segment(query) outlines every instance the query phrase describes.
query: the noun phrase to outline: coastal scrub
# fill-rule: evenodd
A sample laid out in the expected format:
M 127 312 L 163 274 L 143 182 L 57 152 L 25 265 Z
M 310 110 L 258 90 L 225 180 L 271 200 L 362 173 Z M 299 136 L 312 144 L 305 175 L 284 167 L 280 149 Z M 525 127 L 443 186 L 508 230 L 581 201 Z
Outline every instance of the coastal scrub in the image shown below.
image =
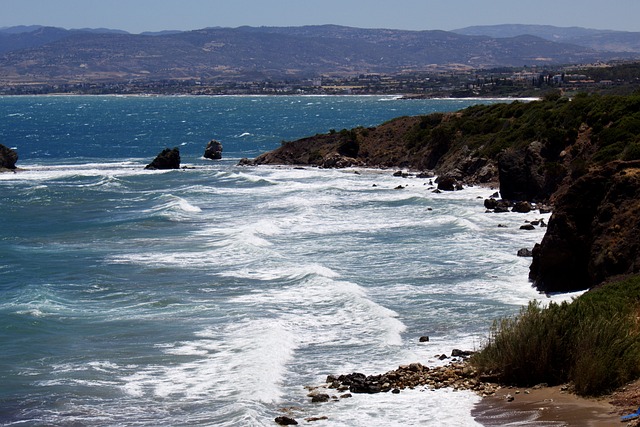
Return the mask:
M 495 321 L 485 347 L 471 358 L 471 362 L 481 374 L 493 376 L 502 383 L 523 386 L 530 386 L 541 383 L 553 385 L 569 382 L 573 383 L 576 393 L 583 395 L 596 395 L 608 392 L 640 376 L 640 328 L 637 320 L 640 309 L 640 275 L 621 281 L 604 285 L 588 292 L 568 303 L 551 303 L 545 308 L 537 301 L 532 302 L 514 318 L 506 318 Z

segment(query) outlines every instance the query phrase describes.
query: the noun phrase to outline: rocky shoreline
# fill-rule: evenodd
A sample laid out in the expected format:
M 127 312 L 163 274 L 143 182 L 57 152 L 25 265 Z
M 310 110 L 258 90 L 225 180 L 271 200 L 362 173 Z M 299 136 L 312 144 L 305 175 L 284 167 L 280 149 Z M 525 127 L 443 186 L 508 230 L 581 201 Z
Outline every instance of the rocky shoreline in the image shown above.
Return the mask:
M 551 387 L 545 384 L 522 388 L 501 384 L 486 376 L 481 376 L 466 359 L 472 353 L 453 349 L 451 362 L 443 366 L 429 367 L 415 362 L 381 374 L 371 375 L 356 373 L 327 376 L 325 384 L 306 387 L 308 400 L 314 404 L 330 403 L 352 398 L 354 394 L 364 394 L 387 393 L 400 394 L 406 389 L 436 390 L 448 388 L 454 391 L 467 391 L 475 393 L 483 399 L 472 409 L 472 417 L 482 425 L 493 426 L 509 424 L 520 425 L 526 422 L 532 425 L 546 425 L 550 422 L 554 424 L 598 427 L 611 425 L 620 421 L 620 416 L 635 410 L 640 402 L 640 381 L 635 382 L 605 397 L 599 398 L 580 397 L 573 393 L 570 384 Z M 279 425 L 299 425 L 297 408 L 282 408 L 283 415 L 276 416 L 274 422 Z M 306 423 L 331 419 L 330 415 L 303 418 Z M 636 420 L 626 425 L 637 427 L 640 423 Z
M 387 393 L 400 394 L 402 390 L 421 388 L 436 390 L 444 388 L 450 388 L 456 391 L 472 391 L 483 397 L 494 395 L 502 387 L 487 377 L 481 377 L 478 373 L 466 360 L 473 352 L 453 349 L 451 356 L 453 360 L 449 363 L 442 366 L 430 367 L 417 363 L 402 365 L 395 369 L 382 374 L 368 375 L 359 372 L 337 375 L 328 375 L 325 384 L 314 386 L 307 386 L 308 394 L 311 403 L 318 404 L 352 398 L 354 394 L 366 394 Z M 286 416 L 275 417 L 275 423 L 282 425 L 294 425 L 299 424 L 291 412 Z M 306 418 L 306 422 L 328 419 L 328 416 L 312 419 Z M 442 355 L 443 360 L 449 357 Z

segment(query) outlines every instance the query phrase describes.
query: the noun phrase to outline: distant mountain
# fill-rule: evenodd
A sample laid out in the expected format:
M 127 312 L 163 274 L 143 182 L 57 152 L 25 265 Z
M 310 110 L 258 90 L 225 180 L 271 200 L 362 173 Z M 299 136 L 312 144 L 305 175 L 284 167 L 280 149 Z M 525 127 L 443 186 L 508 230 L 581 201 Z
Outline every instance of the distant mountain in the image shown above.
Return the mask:
M 44 26 L 38 25 L 33 25 L 27 26 L 21 25 L 19 26 L 5 27 L 1 27 L 0 29 L 0 33 L 11 34 L 27 33 L 35 31 L 43 27 Z
M 176 79 L 232 79 L 248 81 L 269 78 L 316 76 L 321 74 L 386 73 L 426 70 L 438 66 L 477 68 L 512 66 L 581 63 L 612 59 L 621 55 L 562 42 L 552 41 L 533 35 L 520 35 L 513 37 L 496 37 L 468 35 L 442 31 L 411 31 L 380 29 L 363 29 L 330 25 L 325 26 L 212 28 L 193 31 L 144 34 L 132 34 L 110 30 L 67 30 L 42 26 L 30 32 L 10 33 L 0 32 L 0 83 L 41 82 L 48 83 Z
M 2 28 L 0 30 L 0 54 L 7 52 L 15 51 L 25 49 L 40 47 L 65 38 L 77 33 L 100 34 L 130 34 L 125 31 L 102 28 L 94 29 L 89 28 L 68 30 L 63 28 L 39 26 L 36 25 L 32 26 L 21 26 Z
M 0 54 L 13 51 L 19 51 L 25 49 L 37 48 L 70 36 L 71 32 L 65 29 L 52 27 L 32 26 L 34 27 L 14 27 L 7 29 L 0 30 Z M 35 28 L 29 32 L 29 28 Z
M 73 29 L 69 31 L 74 32 L 83 32 L 94 33 L 103 34 L 107 33 L 118 34 L 129 34 L 127 31 L 115 29 L 103 28 L 81 28 L 79 29 Z
M 578 45 L 600 51 L 619 52 L 640 52 L 640 32 L 633 32 L 590 29 L 578 27 L 560 27 L 545 25 L 504 24 L 489 26 L 472 26 L 452 31 L 458 34 L 474 36 L 486 36 L 496 38 L 516 37 L 522 35 L 531 35 L 543 38 L 547 40 Z
M 158 36 L 161 35 L 172 35 L 177 34 L 182 32 L 184 31 L 176 30 L 161 30 L 163 31 L 150 32 L 150 31 L 139 33 L 142 35 Z

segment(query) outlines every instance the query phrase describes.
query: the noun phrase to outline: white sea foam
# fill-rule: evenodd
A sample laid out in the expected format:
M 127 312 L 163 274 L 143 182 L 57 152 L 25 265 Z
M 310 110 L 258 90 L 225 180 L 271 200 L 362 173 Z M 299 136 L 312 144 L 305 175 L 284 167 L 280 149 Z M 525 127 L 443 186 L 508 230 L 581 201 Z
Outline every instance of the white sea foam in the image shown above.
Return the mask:
M 135 175 L 140 175 L 149 171 L 144 171 L 144 165 L 142 164 L 130 161 L 123 162 L 71 164 L 57 165 L 21 164 L 21 171 L 14 173 L 6 173 L 0 174 L 0 180 L 11 181 L 46 181 L 64 179 L 74 177 L 103 177 L 107 178 L 116 177 L 123 177 Z
M 163 351 L 176 357 L 174 366 L 160 367 L 138 372 L 124 378 L 123 389 L 133 396 L 139 397 L 150 393 L 159 397 L 201 400 L 213 396 L 224 401 L 243 401 L 269 403 L 279 401 L 282 391 L 280 387 L 286 371 L 286 364 L 290 360 L 297 345 L 295 336 L 288 331 L 286 323 L 277 319 L 264 319 L 254 320 L 246 319 L 227 325 L 222 331 L 210 329 L 201 331 L 190 341 L 185 341 Z M 179 359 L 185 357 L 184 362 Z

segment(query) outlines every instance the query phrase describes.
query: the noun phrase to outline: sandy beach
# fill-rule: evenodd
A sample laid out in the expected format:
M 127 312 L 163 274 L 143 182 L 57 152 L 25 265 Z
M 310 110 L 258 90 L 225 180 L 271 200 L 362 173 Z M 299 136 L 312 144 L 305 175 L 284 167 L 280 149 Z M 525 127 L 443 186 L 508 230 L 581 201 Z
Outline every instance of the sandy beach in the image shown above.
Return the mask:
M 616 425 L 627 425 L 620 422 L 621 408 L 610 403 L 609 398 L 584 398 L 562 390 L 561 387 L 544 387 L 533 389 L 503 388 L 493 396 L 486 397 L 475 406 L 472 415 L 476 421 L 485 426 L 575 426 L 602 427 Z M 513 396 L 513 401 L 508 401 L 507 395 Z

